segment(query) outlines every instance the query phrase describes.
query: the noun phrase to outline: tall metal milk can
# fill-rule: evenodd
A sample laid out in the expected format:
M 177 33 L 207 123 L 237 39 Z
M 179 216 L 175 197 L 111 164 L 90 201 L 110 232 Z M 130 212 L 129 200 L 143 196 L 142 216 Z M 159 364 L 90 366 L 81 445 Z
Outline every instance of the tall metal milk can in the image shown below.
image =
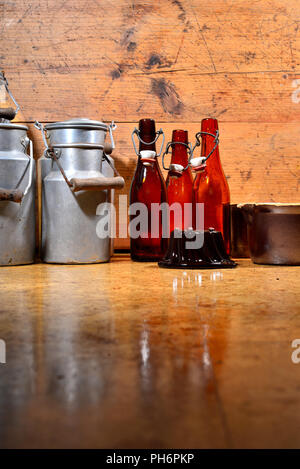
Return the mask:
M 48 124 L 44 128 L 40 123 L 36 122 L 35 126 L 41 130 L 46 148 L 43 155 L 39 160 L 39 171 L 42 187 L 42 226 L 41 257 L 44 262 L 70 264 L 108 262 L 111 257 L 115 219 L 112 207 L 114 190 L 124 187 L 124 180 L 115 169 L 112 158 L 108 155 L 114 147 L 113 132 L 115 125 L 87 119 L 74 119 L 66 121 Z M 98 228 L 102 217 L 106 217 L 108 228 L 104 231 Z M 108 132 L 112 143 L 104 143 Z
M 35 166 L 32 143 L 27 135 L 28 127 L 10 122 L 18 112 L 19 107 L 9 90 L 4 73 L 0 73 L 0 265 L 17 265 L 34 263 L 35 254 Z M 10 105 L 10 99 L 16 106 L 15 110 Z

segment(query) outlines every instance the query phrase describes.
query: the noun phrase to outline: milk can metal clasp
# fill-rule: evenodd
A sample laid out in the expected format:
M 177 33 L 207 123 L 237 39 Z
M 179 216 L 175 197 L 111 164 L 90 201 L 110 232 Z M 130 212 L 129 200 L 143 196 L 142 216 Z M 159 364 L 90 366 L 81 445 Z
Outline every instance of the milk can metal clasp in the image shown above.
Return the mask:
M 34 125 L 37 129 L 41 131 L 44 143 L 46 148 L 44 153 L 45 157 L 53 159 L 57 165 L 65 181 L 72 191 L 73 192 L 77 192 L 83 190 L 98 190 L 119 188 L 120 189 L 124 187 L 125 182 L 116 169 L 109 160 L 106 153 L 110 154 L 115 147 L 115 146 L 112 132 L 116 129 L 117 125 L 113 122 L 108 126 L 111 142 L 106 148 L 106 152 L 104 145 L 85 143 L 62 143 L 49 145 L 47 139 L 46 132 L 43 125 L 40 122 L 36 121 Z M 103 151 L 103 157 L 111 167 L 116 175 L 115 177 L 109 178 L 101 178 L 85 179 L 73 178 L 69 180 L 62 166 L 59 161 L 60 153 L 62 148 L 77 148 Z
M 8 189 L 0 188 L 0 201 L 9 201 L 17 203 L 21 203 L 24 198 L 27 194 L 31 186 L 32 182 L 32 170 L 34 161 L 33 152 L 33 146 L 32 141 L 28 139 L 24 145 L 24 153 L 28 158 L 29 160 L 24 172 L 19 181 L 15 189 Z M 29 173 L 28 182 L 24 191 L 20 191 L 19 187 L 28 170 Z M 26 152 L 28 142 L 30 146 L 30 153 L 29 156 Z

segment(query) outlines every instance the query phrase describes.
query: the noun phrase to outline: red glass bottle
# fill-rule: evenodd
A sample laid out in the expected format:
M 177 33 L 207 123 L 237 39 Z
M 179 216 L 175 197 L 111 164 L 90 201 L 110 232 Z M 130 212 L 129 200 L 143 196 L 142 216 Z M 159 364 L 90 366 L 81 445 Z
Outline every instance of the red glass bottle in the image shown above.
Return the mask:
M 225 176 L 222 167 L 219 154 L 219 145 L 206 161 L 206 167 L 201 169 L 197 172 L 194 184 L 195 203 L 204 203 L 204 228 L 208 230 L 211 226 L 222 233 L 227 253 L 229 254 L 230 250 L 230 196 L 229 187 Z M 215 135 L 218 130 L 218 120 L 211 118 L 202 119 L 201 128 L 201 132 L 206 132 Z M 202 134 L 202 147 L 201 156 L 208 156 L 215 144 L 215 140 L 213 136 Z
M 170 166 L 166 182 L 168 201 L 170 209 L 170 234 L 176 228 L 183 229 L 194 228 L 193 178 L 191 169 L 188 165 L 188 136 L 188 132 L 183 130 L 173 130 L 172 137 L 172 142 L 179 142 L 171 145 L 172 147 L 172 153 Z M 176 203 L 180 204 L 180 208 L 174 205 L 174 211 L 171 206 Z
M 166 251 L 168 246 L 168 238 L 163 236 L 163 231 L 162 227 L 163 219 L 162 211 L 155 212 L 151 204 L 161 204 L 167 202 L 166 185 L 156 157 L 156 146 L 155 142 L 156 136 L 155 121 L 151 119 L 141 119 L 139 122 L 139 155 L 136 170 L 132 181 L 130 195 L 130 205 L 138 202 L 144 204 L 147 210 L 147 232 L 143 231 L 143 227 L 140 227 L 140 236 L 133 238 L 131 231 L 130 247 L 132 260 L 137 261 L 156 261 L 162 258 Z M 135 215 L 130 215 L 130 223 L 137 216 Z M 157 232 L 153 237 L 153 231 Z M 167 226 L 165 232 L 167 234 Z

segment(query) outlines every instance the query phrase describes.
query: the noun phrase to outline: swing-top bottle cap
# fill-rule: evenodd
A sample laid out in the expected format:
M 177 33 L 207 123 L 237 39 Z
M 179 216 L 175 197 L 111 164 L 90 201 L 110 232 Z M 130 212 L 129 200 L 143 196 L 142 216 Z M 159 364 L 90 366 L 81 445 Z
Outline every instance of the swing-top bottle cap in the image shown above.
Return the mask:
M 184 170 L 184 168 L 182 165 L 178 164 L 172 164 L 171 162 L 169 169 L 169 176 L 175 178 L 179 178 L 181 177 Z
M 155 159 L 156 155 L 156 152 L 151 150 L 141 150 L 140 153 L 142 159 L 148 159 L 150 158 Z
M 155 151 L 147 150 L 141 150 L 140 152 L 140 156 L 143 163 L 147 165 L 149 165 L 155 162 L 156 154 L 156 152 Z
M 205 160 L 207 158 L 203 157 L 198 157 L 196 158 L 192 158 L 190 161 L 190 165 L 191 169 L 195 171 L 199 171 L 203 170 L 206 167 Z
M 176 171 L 181 172 L 185 169 L 184 168 L 182 165 L 178 164 L 170 164 L 169 171 Z

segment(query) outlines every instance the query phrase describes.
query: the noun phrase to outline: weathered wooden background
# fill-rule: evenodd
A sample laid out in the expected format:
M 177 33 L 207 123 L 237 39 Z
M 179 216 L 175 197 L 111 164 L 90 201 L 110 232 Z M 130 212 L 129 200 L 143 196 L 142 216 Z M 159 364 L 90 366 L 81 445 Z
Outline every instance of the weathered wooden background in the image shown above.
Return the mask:
M 188 128 L 192 140 L 203 117 L 212 116 L 218 118 L 220 123 L 220 149 L 222 161 L 230 184 L 232 202 L 262 201 L 299 202 L 300 70 L 300 43 L 299 38 L 300 0 L 148 0 L 33 0 L 26 2 L 19 0 L 0 0 L 1 38 L 0 65 L 5 70 L 12 90 L 23 109 L 17 120 L 30 124 L 37 157 L 42 151 L 41 137 L 32 125 L 33 121 L 51 122 L 76 117 L 86 117 L 108 121 L 114 119 L 118 125 L 115 156 L 117 168 L 125 176 L 127 183 L 124 193 L 128 194 L 136 160 L 130 139 L 131 131 L 141 117 L 152 117 L 165 129 L 168 140 L 174 128 Z M 117 240 L 117 247 L 128 247 L 128 240 Z

